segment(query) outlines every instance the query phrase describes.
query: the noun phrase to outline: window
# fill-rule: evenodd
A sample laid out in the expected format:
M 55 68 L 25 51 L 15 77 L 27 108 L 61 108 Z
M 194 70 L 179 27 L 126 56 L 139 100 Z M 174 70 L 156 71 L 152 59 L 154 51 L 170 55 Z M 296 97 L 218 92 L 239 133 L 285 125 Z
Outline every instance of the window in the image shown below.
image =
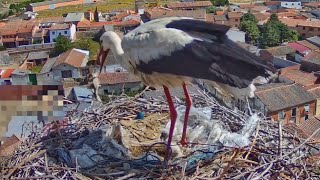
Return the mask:
M 55 32 L 53 30 L 52 34 L 55 35 Z
M 59 35 L 61 35 L 61 32 L 59 32 Z
M 308 120 L 308 115 L 307 113 L 304 117 L 304 120 Z
M 302 33 L 302 36 L 305 37 L 307 35 L 304 33 Z
M 285 5 L 288 5 L 286 2 Z
M 104 90 L 104 93 L 105 95 L 109 94 L 108 90 Z
M 72 71 L 70 70 L 64 70 L 66 71 L 61 71 L 62 78 L 68 78 L 72 77 Z
M 310 104 L 305 104 L 304 107 L 305 113 L 309 113 L 310 106 L 308 105 Z
M 294 3 L 291 4 L 294 5 Z
M 238 22 L 238 19 L 235 19 L 236 22 Z
M 279 111 L 278 113 L 278 117 L 279 121 L 280 119 L 284 119 L 285 115 L 284 111 Z
M 309 30 L 312 31 L 315 29 L 312 27 L 310 27 Z
M 295 117 L 296 116 L 297 108 L 293 108 L 291 114 L 292 117 Z
M 67 34 L 67 31 L 64 31 L 64 34 Z
M 298 5 L 301 5 L 299 2 Z
M 303 27 L 302 29 L 305 30 L 307 28 Z

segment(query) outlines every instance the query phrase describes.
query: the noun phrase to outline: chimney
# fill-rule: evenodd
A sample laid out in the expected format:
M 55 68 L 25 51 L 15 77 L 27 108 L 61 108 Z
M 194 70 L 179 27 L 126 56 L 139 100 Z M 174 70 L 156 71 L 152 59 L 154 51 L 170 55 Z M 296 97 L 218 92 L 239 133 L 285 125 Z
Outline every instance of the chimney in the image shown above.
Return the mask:
M 144 0 L 135 0 L 135 12 L 138 13 L 139 13 L 139 10 L 144 9 L 144 4 L 145 4 Z

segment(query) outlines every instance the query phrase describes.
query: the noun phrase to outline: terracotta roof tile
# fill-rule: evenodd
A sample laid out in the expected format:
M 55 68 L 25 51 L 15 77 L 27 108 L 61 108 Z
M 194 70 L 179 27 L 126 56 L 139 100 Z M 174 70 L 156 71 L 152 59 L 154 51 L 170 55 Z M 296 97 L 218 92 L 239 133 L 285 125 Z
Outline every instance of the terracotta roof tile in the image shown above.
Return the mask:
M 256 95 L 261 101 L 267 107 L 268 111 L 273 112 L 281 110 L 292 107 L 295 107 L 299 105 L 311 102 L 316 100 L 316 97 L 311 93 L 306 90 L 301 86 L 299 84 L 293 83 L 295 84 L 291 84 L 273 87 L 272 86 L 269 88 L 261 90 L 257 90 L 255 93 Z M 271 84 L 267 84 L 267 86 L 269 85 Z
M 320 2 L 308 2 L 310 3 L 305 3 L 304 5 L 305 7 L 309 7 L 318 8 L 320 6 Z
M 312 44 L 306 40 L 301 40 L 303 41 L 298 41 L 296 42 L 312 50 L 315 50 L 320 48 L 318 47 L 317 46 Z
M 296 66 L 292 66 L 281 69 L 281 73 L 280 77 L 284 77 L 285 78 L 293 81 L 296 83 L 297 83 L 306 88 L 315 84 L 316 84 L 320 85 L 320 79 L 312 73 L 307 72 L 300 70 L 300 65 L 294 65 Z
M 270 13 L 263 13 L 257 12 L 259 13 L 252 13 L 256 18 L 258 21 L 263 21 L 267 19 L 271 16 Z
M 18 138 L 14 135 L 13 135 L 6 140 L 4 142 L 0 147 L 0 156 L 8 156 L 12 154 L 14 149 L 18 147 L 21 143 L 20 139 Z
M 228 18 L 241 18 L 243 15 L 243 13 L 239 12 L 228 12 L 227 16 L 228 14 Z
M 253 4 L 241 4 L 238 6 L 242 9 L 249 9 L 255 7 L 255 5 Z
M 314 116 L 301 123 L 297 125 L 307 136 L 308 137 L 312 135 L 320 126 L 320 117 L 318 116 Z M 320 141 L 320 132 L 318 132 L 312 139 L 316 141 Z
M 254 6 L 254 7 L 250 9 L 250 10 L 254 12 L 258 12 L 270 10 L 270 8 L 266 6 Z
M 124 27 L 137 26 L 141 23 L 140 22 L 132 19 L 125 21 L 112 21 L 96 22 L 89 22 L 88 20 L 80 21 L 77 26 L 79 28 L 89 27 L 94 28 L 101 28 L 105 25 L 111 25 L 119 27 Z
M 50 28 L 50 30 L 60 30 L 69 29 L 70 27 L 70 25 L 68 24 L 53 24 Z
M 152 9 L 150 10 L 146 10 L 145 13 L 150 14 L 150 18 L 151 20 L 166 17 L 175 17 L 173 16 L 182 17 L 189 17 L 197 19 L 205 19 L 206 17 L 206 11 L 201 9 L 202 10 L 175 10 L 171 11 L 163 10 L 157 9 L 159 10 Z
M 175 2 L 167 4 L 167 7 L 171 9 L 178 8 L 185 8 L 200 7 L 206 7 L 214 5 L 210 2 L 212 1 L 195 1 L 193 2 Z
M 300 53 L 303 54 L 307 52 L 308 51 L 310 51 L 310 49 L 300 44 L 295 42 L 290 42 L 292 43 L 288 43 L 288 46 L 294 49 Z
M 118 84 L 134 82 L 140 82 L 141 80 L 137 77 L 129 73 L 125 72 L 117 72 L 115 73 L 104 73 L 99 75 L 98 77 L 101 85 L 109 85 Z
M 277 5 L 280 6 L 281 4 L 281 2 L 279 1 L 267 1 L 266 0 L 265 5 L 269 6 L 273 5 Z
M 72 49 L 62 54 L 57 58 L 56 62 L 53 67 L 55 67 L 63 63 L 68 64 L 72 66 L 77 67 L 77 68 L 82 66 L 82 64 L 86 57 L 86 54 L 76 49 Z
M 303 62 L 304 61 L 310 62 L 316 64 L 320 64 L 320 52 L 314 51 L 311 52 L 306 56 L 303 58 Z
M 15 69 L 9 69 L 5 70 L 2 70 L 5 72 L 2 72 L 1 77 L 2 78 L 9 78 L 10 77 L 12 73 Z

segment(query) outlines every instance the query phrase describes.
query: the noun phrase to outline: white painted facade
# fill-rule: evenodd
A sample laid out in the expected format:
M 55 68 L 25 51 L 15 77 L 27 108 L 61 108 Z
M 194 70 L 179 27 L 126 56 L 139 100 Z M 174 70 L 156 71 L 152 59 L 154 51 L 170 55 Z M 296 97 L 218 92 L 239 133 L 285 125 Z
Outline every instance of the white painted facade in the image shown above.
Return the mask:
M 54 77 L 52 72 L 47 72 L 49 73 L 37 74 L 37 79 L 38 85 L 62 85 L 62 79 L 60 79 L 54 80 Z
M 63 78 L 62 74 L 66 71 L 71 71 L 71 77 L 68 78 L 80 78 L 81 76 L 80 70 L 79 69 L 67 64 L 63 63 L 53 68 L 52 69 L 53 80 L 55 81 L 59 81 L 63 79 Z
M 12 83 L 12 79 L 10 78 L 0 78 L 0 85 L 7 85 L 7 83 Z
M 50 43 L 53 43 L 56 38 L 60 35 L 62 35 L 66 37 L 67 37 L 73 41 L 75 39 L 76 27 L 74 24 L 71 24 L 70 28 L 66 29 L 52 30 L 50 28 L 49 32 L 50 38 Z
M 300 2 L 294 2 L 286 1 L 282 1 L 281 3 L 281 7 L 289 8 L 294 9 L 302 9 L 302 3 Z
M 12 81 L 12 85 L 31 85 L 31 82 L 29 80 L 29 76 L 27 75 L 17 75 L 13 74 L 11 75 Z

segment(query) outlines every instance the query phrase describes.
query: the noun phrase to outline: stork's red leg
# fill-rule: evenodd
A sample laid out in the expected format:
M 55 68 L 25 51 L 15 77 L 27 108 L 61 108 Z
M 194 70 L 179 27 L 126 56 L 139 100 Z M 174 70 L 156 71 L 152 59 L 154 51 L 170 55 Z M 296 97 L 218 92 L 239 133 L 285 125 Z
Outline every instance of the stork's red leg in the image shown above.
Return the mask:
M 170 114 L 171 123 L 170 128 L 168 140 L 167 145 L 165 159 L 166 163 L 168 161 L 170 157 L 170 153 L 171 145 L 174 129 L 177 116 L 177 113 L 175 109 L 171 95 L 169 89 L 165 86 L 163 86 L 164 90 L 164 92 L 166 96 L 168 102 Z
M 187 141 L 186 136 L 188 121 L 189 117 L 190 109 L 192 105 L 192 101 L 187 89 L 185 82 L 183 85 L 183 88 L 186 100 L 186 108 L 184 122 L 183 130 L 182 134 L 181 143 L 183 146 L 187 145 Z

